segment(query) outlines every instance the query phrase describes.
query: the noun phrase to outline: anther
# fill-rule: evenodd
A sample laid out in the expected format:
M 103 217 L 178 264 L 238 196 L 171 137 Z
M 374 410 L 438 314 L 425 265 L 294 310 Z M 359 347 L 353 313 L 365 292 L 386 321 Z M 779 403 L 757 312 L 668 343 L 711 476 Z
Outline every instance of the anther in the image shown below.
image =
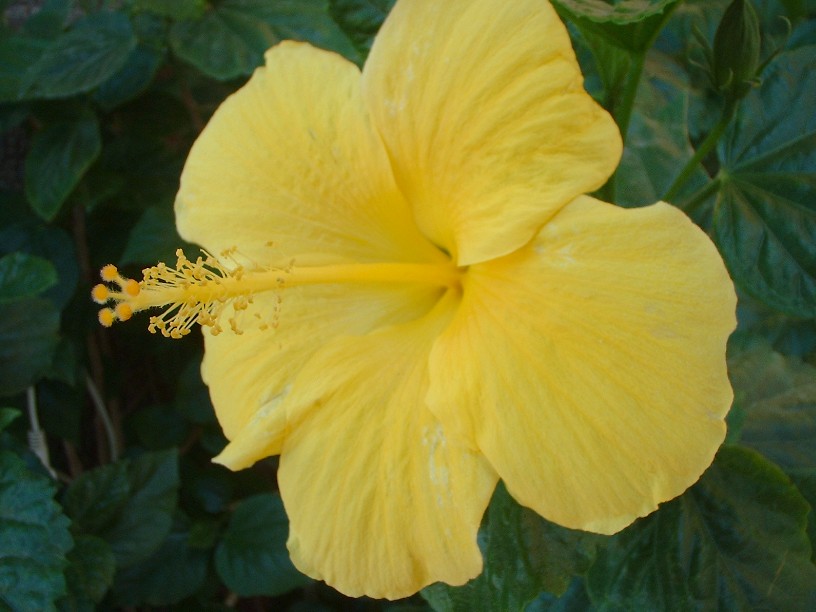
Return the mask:
M 111 327 L 115 320 L 115 316 L 114 311 L 109 308 L 104 308 L 99 311 L 98 316 L 99 321 L 102 326 L 107 327 Z
M 105 304 L 110 297 L 110 291 L 105 285 L 99 284 L 94 286 L 91 293 L 93 301 L 99 304 Z
M 136 297 L 140 292 L 140 284 L 136 280 L 132 279 L 127 279 L 124 284 L 123 289 L 125 293 L 132 297 Z
M 108 264 L 103 267 L 100 272 L 101 279 L 105 281 L 112 282 L 116 281 L 119 277 L 118 269 L 112 264 Z
M 115 306 L 115 314 L 117 319 L 121 321 L 126 321 L 130 319 L 133 315 L 133 310 L 131 306 L 125 303 L 120 303 Z

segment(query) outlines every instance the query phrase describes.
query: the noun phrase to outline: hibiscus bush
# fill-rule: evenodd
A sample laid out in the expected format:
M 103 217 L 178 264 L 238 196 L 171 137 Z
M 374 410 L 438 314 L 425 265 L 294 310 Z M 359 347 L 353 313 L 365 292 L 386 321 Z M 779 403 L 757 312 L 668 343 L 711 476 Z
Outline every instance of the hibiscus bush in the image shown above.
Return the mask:
M 279 459 L 272 440 L 274 398 L 255 415 L 231 417 L 259 397 L 242 373 L 295 367 L 290 363 L 252 365 L 261 349 L 222 348 L 209 365 L 210 388 L 201 379 L 204 343 L 195 322 L 216 328 L 221 311 L 180 309 L 151 324 L 179 340 L 147 333 L 149 316 L 138 313 L 152 286 L 129 281 L 160 261 L 177 266 L 177 248 L 185 249 L 177 273 L 154 267 L 155 290 L 214 280 L 241 282 L 240 251 L 196 262 L 199 245 L 235 243 L 230 216 L 196 219 L 193 205 L 209 196 L 228 212 L 263 198 L 264 178 L 235 190 L 218 177 L 232 172 L 267 118 L 232 97 L 218 125 L 189 152 L 213 114 L 262 64 L 288 66 L 284 85 L 301 82 L 297 66 L 363 67 L 395 0 L 0 0 L 0 610 L 170 609 L 369 610 L 816 610 L 816 151 L 816 3 L 810 0 L 552 0 L 584 76 L 587 137 L 560 175 L 623 209 L 652 208 L 699 238 L 657 234 L 631 252 L 632 264 L 675 265 L 686 273 L 680 292 L 705 274 L 698 258 L 721 256 L 738 294 L 736 330 L 727 343 L 727 366 L 733 394 L 724 442 L 710 465 L 688 489 L 686 467 L 671 493 L 656 491 L 657 511 L 622 508 L 620 516 L 598 518 L 591 488 L 565 519 L 558 492 L 543 491 L 541 504 L 528 503 L 515 473 L 486 451 L 484 486 L 467 488 L 433 462 L 453 439 L 426 427 L 420 441 L 430 449 L 430 480 L 474 512 L 458 515 L 438 500 L 444 521 L 412 514 L 412 506 L 382 518 L 354 481 L 362 467 L 336 462 L 337 439 L 329 417 L 310 416 L 311 448 Z M 402 77 L 421 93 L 457 46 L 455 27 L 430 68 L 407 61 L 422 54 L 417 24 L 390 21 L 388 43 L 406 63 L 376 67 L 365 95 L 379 96 Z M 503 240 L 522 226 L 507 215 L 497 224 L 488 215 L 454 237 L 474 270 L 497 270 L 483 260 L 513 252 Z M 731 323 L 729 289 L 693 293 L 699 326 L 663 332 L 694 339 L 706 355 Z M 407 585 L 382 585 L 375 550 L 390 547 L 388 529 L 401 529 L 427 551 L 441 541 L 437 559 L 407 556 Z M 335 360 L 364 382 L 367 354 L 408 372 L 411 346 L 371 342 L 364 337 L 334 346 Z M 536 105 L 515 104 L 530 92 L 509 81 L 469 117 L 490 127 L 536 114 Z M 670 441 L 657 422 L 634 415 L 630 423 L 607 425 L 603 451 L 615 456 L 616 436 L 638 428 L 644 449 Z M 497 33 L 489 34 L 484 73 L 513 62 L 523 24 Z M 439 167 L 479 154 L 477 139 L 448 154 L 464 134 L 440 127 L 437 185 L 447 180 Z M 641 396 L 671 408 L 692 396 L 717 423 L 725 406 L 705 406 L 707 388 L 695 377 L 672 397 Z M 471 549 L 484 560 L 481 572 L 457 573 L 466 553 L 445 547 L 465 524 L 472 526 Z M 631 483 L 595 459 L 594 488 L 610 499 Z M 444 213 L 424 212 L 417 225 L 438 244 L 446 245 Z M 606 378 L 640 363 L 630 344 L 601 365 Z M 559 217 L 625 214 L 580 197 Z M 413 111 L 387 98 L 377 125 L 397 123 Z M 362 417 L 359 436 L 342 444 L 364 448 L 380 430 Z M 520 363 L 504 363 L 500 375 L 510 387 L 523 377 Z M 650 476 L 651 455 L 632 462 L 631 481 Z M 275 261 L 293 257 L 279 236 L 267 237 Z M 527 152 L 509 147 L 496 173 L 522 161 Z M 680 440 L 692 458 L 713 432 Z M 708 235 L 717 250 L 691 252 L 702 236 L 676 208 Z M 618 157 L 622 135 L 623 153 L 611 177 L 592 160 Z M 315 185 L 321 178 L 306 172 L 283 177 L 293 185 Z M 273 298 L 262 327 L 285 326 Z M 427 110 L 407 120 L 420 131 L 439 117 Z M 229 305 L 236 318 L 252 304 L 251 291 Z M 311 538 L 314 523 L 332 524 L 332 539 Z M 425 175 L 396 177 L 423 194 Z M 462 364 L 445 358 L 452 387 Z M 558 253 L 565 266 L 578 256 L 565 246 Z M 286 517 L 307 496 L 312 510 Z M 337 55 L 321 54 L 284 40 L 300 41 Z M 459 287 L 459 270 L 437 282 Z M 413 145 L 392 135 L 391 152 Z M 282 139 L 283 160 L 299 143 Z M 369 392 L 361 385 L 346 391 L 353 400 Z M 444 345 L 440 353 L 479 361 Z M 435 568 L 414 579 L 410 565 Z M 485 493 L 483 515 L 470 490 Z M 285 474 L 280 465 L 288 460 L 302 469 Z M 399 600 L 349 596 L 352 590 Z M 320 360 L 303 371 L 320 377 Z M 251 209 L 243 219 L 249 235 L 254 218 Z M 287 549 L 291 521 L 299 536 Z M 297 232 L 297 209 L 285 221 Z M 329 491 L 341 479 L 344 499 Z M 528 242 L 542 223 L 529 221 Z M 119 303 L 100 312 L 95 300 Z M 357 154 L 324 147 L 337 158 Z M 499 132 L 475 131 L 488 141 Z M 279 95 L 272 85 L 258 97 Z M 341 77 L 327 69 L 325 83 Z

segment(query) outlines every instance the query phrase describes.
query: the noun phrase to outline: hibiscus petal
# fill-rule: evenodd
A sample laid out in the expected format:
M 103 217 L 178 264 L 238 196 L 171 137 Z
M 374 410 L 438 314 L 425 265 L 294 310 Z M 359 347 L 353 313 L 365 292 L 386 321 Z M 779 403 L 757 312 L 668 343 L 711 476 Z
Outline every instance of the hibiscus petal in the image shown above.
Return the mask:
M 447 428 L 458 433 L 484 453 L 518 501 L 560 525 L 604 533 L 614 533 L 690 487 L 710 463 L 726 432 L 723 418 L 733 400 L 725 363 L 726 339 L 735 326 L 735 293 L 722 261 L 710 239 L 681 212 L 663 202 L 643 209 L 625 210 L 582 196 L 557 214 L 525 249 L 504 258 L 474 266 L 466 273 L 465 298 L 457 316 L 432 350 L 429 406 Z
M 462 266 L 509 253 L 529 241 L 548 218 L 574 198 L 601 186 L 614 170 L 621 156 L 621 139 L 612 118 L 583 91 L 583 80 L 566 31 L 550 4 L 542 0 L 415 0 L 397 3 L 379 33 L 363 72 L 363 95 L 387 147 L 399 185 L 409 201 L 422 231 L 433 241 L 447 249 Z
M 264 331 L 249 325 L 241 336 L 227 331 L 217 336 L 205 334 L 205 355 L 202 368 L 203 379 L 208 386 L 215 410 L 226 437 L 233 441 L 216 460 L 232 469 L 245 468 L 266 457 L 279 453 L 286 425 L 281 405 L 295 377 L 316 350 L 338 335 L 363 335 L 377 328 L 416 319 L 427 313 L 438 300 L 442 290 L 434 288 L 369 285 L 332 285 L 289 288 L 277 295 L 262 294 L 255 297 L 255 309 L 266 314 L 279 309 L 277 328 Z
M 441 326 L 448 322 L 455 297 L 448 297 L 426 318 L 358 338 L 339 338 L 313 358 L 295 382 L 286 403 L 293 430 L 285 440 L 278 476 L 281 493 L 290 521 L 289 549 L 294 564 L 303 572 L 351 596 L 365 595 L 393 599 L 407 596 L 438 580 L 458 586 L 481 572 L 482 560 L 475 536 L 497 478 L 483 457 L 452 441 L 423 403 L 427 385 L 427 360 L 430 347 Z
M 192 148 L 185 166 L 176 203 L 177 226 L 183 238 L 200 244 L 215 254 L 236 245 L 247 258 L 263 265 L 276 261 L 284 263 L 297 256 L 298 263 L 322 263 L 334 261 L 419 261 L 442 257 L 417 231 L 407 206 L 394 183 L 385 151 L 365 116 L 360 91 L 360 72 L 356 66 L 339 56 L 301 43 L 283 42 L 266 53 L 266 66 L 258 69 L 248 83 L 220 106 Z

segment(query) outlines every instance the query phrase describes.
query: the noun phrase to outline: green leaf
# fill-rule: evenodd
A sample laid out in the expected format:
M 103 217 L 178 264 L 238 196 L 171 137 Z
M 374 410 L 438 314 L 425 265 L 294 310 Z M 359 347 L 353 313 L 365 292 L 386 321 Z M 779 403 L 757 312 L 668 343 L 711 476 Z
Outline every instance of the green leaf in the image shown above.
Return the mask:
M 175 400 L 176 409 L 193 423 L 204 424 L 217 422 L 207 386 L 203 382 L 201 375 L 201 356 L 197 356 L 190 361 L 184 369 L 178 381 Z
M 34 65 L 28 70 L 21 89 L 21 96 L 40 98 L 62 98 L 89 91 L 107 80 L 123 67 L 136 43 L 136 38 L 129 20 L 123 13 L 99 11 L 79 19 L 70 30 L 54 40 L 45 50 Z
M 177 520 L 171 532 L 156 552 L 146 559 L 117 573 L 113 591 L 114 598 L 119 606 L 137 606 L 141 605 L 162 606 L 171 605 L 195 594 L 203 584 L 207 574 L 209 554 L 205 551 L 190 547 L 190 534 L 186 520 Z
M 554 4 L 570 12 L 571 15 L 601 23 L 629 24 L 639 22 L 653 15 L 662 13 L 666 7 L 676 2 L 678 0 L 619 0 L 612 3 L 601 0 L 552 0 Z
M 349 37 L 361 55 L 363 60 L 368 54 L 375 36 L 396 0 L 330 0 L 330 7 L 331 13 L 335 20 Z
M 4 430 L 14 421 L 21 416 L 21 412 L 14 408 L 1 407 L 0 410 L 0 433 Z
M 77 529 L 87 534 L 99 534 L 112 527 L 124 510 L 130 496 L 130 484 L 127 474 L 127 462 L 120 461 L 84 472 L 70 484 L 65 494 L 63 502 L 66 513 L 72 520 Z
M 57 283 L 56 270 L 48 260 L 23 253 L 16 252 L 0 258 L 0 302 L 5 302 L 19 298 L 34 297 Z
M 288 531 L 288 521 L 279 494 L 261 494 L 246 499 L 237 507 L 231 518 L 222 540 L 216 548 L 215 563 L 218 574 L 229 588 L 237 594 L 245 597 L 261 595 L 273 596 L 281 594 L 308 583 L 310 579 L 299 573 L 291 563 L 286 546 Z
M 177 459 L 175 450 L 153 453 L 146 453 L 131 461 L 125 460 L 87 472 L 73 483 L 66 493 L 65 510 L 82 531 L 102 538 L 111 546 L 118 568 L 127 567 L 143 560 L 156 551 L 169 532 L 177 502 L 179 482 Z
M 47 40 L 14 35 L 16 36 L 0 36 L 0 102 L 17 101 L 27 75 L 32 66 L 36 64 L 49 44 Z
M 263 53 L 272 46 L 285 39 L 305 41 L 320 47 L 338 52 L 353 60 L 357 60 L 357 53 L 350 41 L 329 15 L 328 0 L 280 0 L 273 3 L 263 0 L 225 0 L 198 20 L 181 21 L 174 24 L 169 35 L 173 51 L 181 58 L 213 78 L 225 80 L 249 74 L 263 62 Z
M 36 381 L 50 367 L 54 353 L 57 347 L 60 315 L 51 301 L 40 298 L 26 298 L 0 304 L 0 395 L 17 394 Z
M 734 279 L 745 291 L 774 308 L 790 314 L 805 317 L 816 317 L 816 251 L 813 247 L 816 225 L 816 116 L 801 100 L 816 99 L 816 73 L 813 69 L 814 45 L 780 55 L 764 73 L 762 86 L 743 100 L 734 123 L 721 143 L 719 150 L 722 168 L 716 179 L 719 190 L 714 212 L 714 237 Z
M 68 554 L 69 565 L 65 573 L 68 589 L 67 595 L 59 603 L 60 610 L 72 610 L 93 609 L 103 598 L 112 584 L 116 569 L 114 557 L 108 544 L 103 540 L 97 537 L 88 535 L 75 536 L 75 546 Z
M 816 368 L 794 357 L 786 357 L 772 350 L 767 342 L 760 341 L 729 359 L 729 373 L 735 392 L 735 405 L 740 412 L 742 421 L 739 436 L 739 442 L 755 449 L 785 469 L 816 469 Z
M 62 596 L 66 588 L 63 570 L 66 564 L 66 554 L 74 544 L 68 530 L 69 521 L 53 499 L 56 489 L 55 484 L 49 479 L 30 471 L 22 459 L 9 451 L 0 451 L 0 552 L 0 607 L 12 610 L 52 610 L 56 599 Z
M 175 226 L 175 218 L 172 209 L 166 207 L 152 206 L 146 209 L 130 233 L 119 264 L 124 265 L 132 263 L 141 264 L 149 263 L 152 265 L 155 261 L 175 262 L 176 258 L 175 251 L 187 245 L 179 236 Z
M 94 100 L 102 106 L 105 110 L 109 111 L 122 104 L 135 98 L 149 87 L 164 57 L 163 53 L 147 46 L 139 45 L 132 52 L 123 66 L 107 80 L 100 85 L 94 95 Z
M 55 38 L 61 33 L 68 18 L 73 4 L 73 0 L 46 0 L 43 4 L 37 11 L 27 18 L 23 26 L 23 31 L 26 35 L 40 38 L 49 39 Z
M 117 561 L 117 567 L 123 568 L 141 561 L 155 551 L 169 532 L 177 503 L 179 480 L 177 456 L 175 451 L 164 451 L 155 453 L 146 453 L 128 464 L 128 477 L 131 492 L 128 502 L 115 524 L 105 530 L 102 535 L 110 544 Z
M 811 548 L 805 529 L 809 506 L 781 470 L 753 451 L 738 447 L 723 447 L 712 466 L 685 495 L 661 506 L 659 510 L 616 536 L 601 550 L 587 577 L 588 590 L 593 603 L 601 610 L 807 610 L 816 607 L 816 567 L 810 562 Z
M 189 434 L 190 428 L 183 416 L 169 404 L 164 404 L 146 407 L 133 414 L 128 420 L 127 425 L 134 430 L 141 445 L 148 450 L 160 450 L 167 449 L 182 445 Z
M 193 19 L 198 19 L 203 15 L 206 7 L 206 0 L 135 0 L 134 5 L 135 10 L 150 12 L 160 16 L 176 20 Z
M 484 568 L 482 574 L 462 587 L 451 587 L 440 582 L 424 589 L 422 594 L 436 610 L 445 612 L 506 610 L 511 611 L 522 610 L 544 590 L 559 596 L 566 591 L 573 576 L 585 572 L 592 562 L 598 537 L 587 533 L 567 529 L 546 521 L 534 512 L 519 505 L 509 494 L 502 483 L 496 489 L 487 514 L 487 525 L 480 535 L 484 559 Z
M 50 125 L 35 135 L 25 162 L 25 187 L 26 195 L 34 211 L 43 219 L 49 221 L 54 219 L 64 202 L 99 155 L 101 148 L 101 139 L 98 121 L 94 115 L 87 113 L 77 120 L 61 122 Z

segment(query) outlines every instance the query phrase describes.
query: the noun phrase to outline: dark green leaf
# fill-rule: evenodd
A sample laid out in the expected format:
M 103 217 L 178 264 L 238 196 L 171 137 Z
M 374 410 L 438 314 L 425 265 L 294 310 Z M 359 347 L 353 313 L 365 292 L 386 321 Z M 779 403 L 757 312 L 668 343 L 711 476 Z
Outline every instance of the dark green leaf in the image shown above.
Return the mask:
M 75 546 L 68 555 L 69 565 L 65 572 L 68 589 L 68 595 L 59 602 L 61 611 L 93 609 L 95 604 L 100 602 L 112 584 L 116 568 L 115 559 L 107 543 L 98 537 L 87 535 L 75 536 Z
M 713 465 L 693 488 L 681 497 L 665 504 L 655 513 L 641 520 L 611 540 L 600 552 L 588 575 L 588 589 L 593 603 L 601 610 L 807 610 L 816 607 L 816 567 L 810 562 L 811 548 L 805 530 L 809 506 L 781 470 L 753 451 L 738 447 L 723 447 Z
M 272 596 L 284 593 L 308 583 L 310 579 L 299 573 L 291 563 L 286 546 L 288 531 L 288 521 L 279 494 L 262 494 L 244 500 L 233 513 L 223 538 L 216 549 L 215 562 L 218 574 L 230 589 L 241 596 L 267 595 Z
M 358 56 L 350 41 L 329 15 L 328 0 L 283 0 L 273 3 L 262 0 L 225 0 L 199 20 L 179 21 L 172 27 L 170 37 L 171 46 L 177 55 L 211 77 L 224 80 L 250 74 L 256 67 L 262 64 L 263 53 L 272 46 L 285 39 L 306 41 L 316 46 L 336 51 L 354 60 Z
M 759 302 L 745 296 L 740 296 L 738 306 L 739 332 L 746 332 L 766 338 L 771 344 L 775 350 L 785 354 L 804 357 L 816 351 L 816 319 L 792 317 L 766 307 Z
M 147 407 L 140 410 L 131 416 L 128 422 L 128 426 L 133 428 L 139 441 L 143 447 L 149 450 L 160 450 L 169 449 L 177 446 L 181 446 L 189 434 L 190 428 L 183 415 L 168 404 Z
M 134 7 L 137 10 L 142 10 L 175 20 L 194 19 L 200 18 L 204 13 L 206 5 L 206 0 L 135 0 Z
M 816 368 L 794 357 L 786 357 L 772 350 L 766 342 L 758 342 L 746 350 L 740 352 L 729 360 L 729 372 L 735 392 L 735 405 L 742 413 L 742 425 L 738 441 L 757 450 L 785 469 L 816 469 Z
M 120 461 L 84 472 L 68 486 L 63 502 L 66 514 L 71 518 L 76 528 L 87 534 L 101 534 L 114 525 L 125 508 L 131 493 L 129 480 L 127 474 L 127 462 Z
M 590 601 L 586 588 L 584 579 L 580 577 L 575 577 L 572 581 L 567 591 L 559 597 L 553 595 L 548 593 L 543 593 L 526 608 L 525 612 L 590 612 L 594 609 Z
M 20 392 L 33 383 L 50 367 L 59 339 L 58 335 L 60 316 L 56 308 L 51 301 L 40 298 L 26 298 L 11 302 L 0 304 L 0 395 L 6 395 Z
M 27 197 L 32 207 L 39 216 L 46 220 L 52 220 L 58 213 L 62 205 L 99 154 L 101 149 L 101 140 L 98 122 L 95 116 L 89 113 L 80 119 L 52 124 L 35 135 L 25 163 L 25 188 Z
M 86 16 L 77 21 L 70 30 L 53 41 L 27 73 L 21 92 L 25 97 L 52 98 L 66 97 L 91 90 L 108 79 L 123 67 L 136 43 L 136 38 L 128 18 L 122 13 L 101 11 Z
M 552 0 L 554 4 L 568 11 L 573 15 L 601 23 L 625 24 L 638 22 L 655 14 L 662 13 L 666 8 L 678 0 L 618 0 L 613 3 L 602 0 Z
M 177 521 L 172 530 L 159 549 L 148 558 L 141 562 L 117 573 L 113 591 L 115 601 L 122 606 L 135 606 L 140 605 L 163 606 L 173 604 L 193 595 L 200 588 L 206 577 L 209 558 L 208 552 L 190 547 L 190 535 L 185 521 Z
M 121 69 L 100 85 L 94 96 L 94 100 L 108 111 L 138 96 L 150 85 L 163 59 L 163 53 L 149 47 L 140 45 L 134 49 Z
M 160 546 L 170 530 L 177 502 L 179 482 L 177 457 L 175 451 L 164 451 L 155 453 L 147 453 L 130 462 L 127 467 L 128 478 L 130 486 L 130 497 L 116 521 L 100 534 L 110 545 L 117 560 L 117 568 L 124 568 L 144 560 Z
M 811 510 L 808 516 L 808 524 L 807 531 L 812 548 L 816 542 L 816 469 L 812 468 L 806 468 L 804 469 L 789 469 L 787 472 L 800 492 L 810 505 Z M 814 548 L 811 555 L 811 560 L 816 562 L 816 548 Z
M 762 87 L 743 100 L 735 122 L 720 146 L 722 169 L 717 178 L 719 189 L 714 215 L 715 239 L 736 282 L 749 293 L 772 307 L 790 314 L 805 317 L 816 317 L 816 251 L 813 247 L 816 229 L 816 116 L 801 100 L 816 99 L 816 73 L 813 60 L 815 47 L 811 46 L 783 54 L 765 71 Z
M 488 510 L 487 525 L 480 540 L 483 549 L 484 567 L 482 574 L 464 586 L 456 588 L 440 583 L 434 584 L 421 592 L 437 611 L 454 612 L 503 610 L 510 611 L 522 610 L 543 591 L 559 595 L 566 591 L 573 576 L 585 572 L 591 564 L 598 538 L 590 534 L 567 529 L 549 522 L 515 502 L 502 483 L 497 488 Z
M 29 470 L 24 461 L 9 451 L 0 451 L 0 552 L 0 607 L 11 610 L 51 610 L 55 600 L 64 594 L 66 587 L 63 571 L 66 564 L 66 554 L 73 544 L 68 528 L 69 522 L 53 499 L 56 489 L 51 480 Z
M 130 233 L 124 252 L 119 263 L 123 265 L 131 263 L 143 264 L 148 263 L 152 264 L 157 261 L 176 262 L 175 252 L 186 245 L 178 235 L 175 225 L 175 219 L 172 209 L 163 207 L 151 206 L 145 210 L 141 217 Z
M 0 36 L 0 102 L 15 101 L 19 99 L 19 94 L 29 70 L 35 65 L 48 46 L 48 40 L 17 36 Z
M 4 407 L 0 409 L 0 432 L 7 428 L 12 422 L 21 416 L 21 412 L 14 408 L 10 408 Z
M 5 302 L 13 299 L 36 296 L 57 283 L 56 271 L 49 261 L 39 257 L 17 252 L 0 257 L 0 302 Z
M 215 423 L 216 419 L 209 392 L 201 377 L 201 356 L 192 359 L 183 371 L 179 379 L 176 393 L 175 406 L 188 420 L 198 424 Z
M 26 35 L 39 38 L 50 39 L 57 37 L 62 31 L 67 20 L 73 3 L 73 0 L 45 0 L 42 6 L 32 15 L 27 19 L 23 25 L 23 31 Z
M 370 50 L 374 37 L 394 4 L 395 0 L 330 0 L 331 14 L 352 41 L 363 58 L 367 56 Z

